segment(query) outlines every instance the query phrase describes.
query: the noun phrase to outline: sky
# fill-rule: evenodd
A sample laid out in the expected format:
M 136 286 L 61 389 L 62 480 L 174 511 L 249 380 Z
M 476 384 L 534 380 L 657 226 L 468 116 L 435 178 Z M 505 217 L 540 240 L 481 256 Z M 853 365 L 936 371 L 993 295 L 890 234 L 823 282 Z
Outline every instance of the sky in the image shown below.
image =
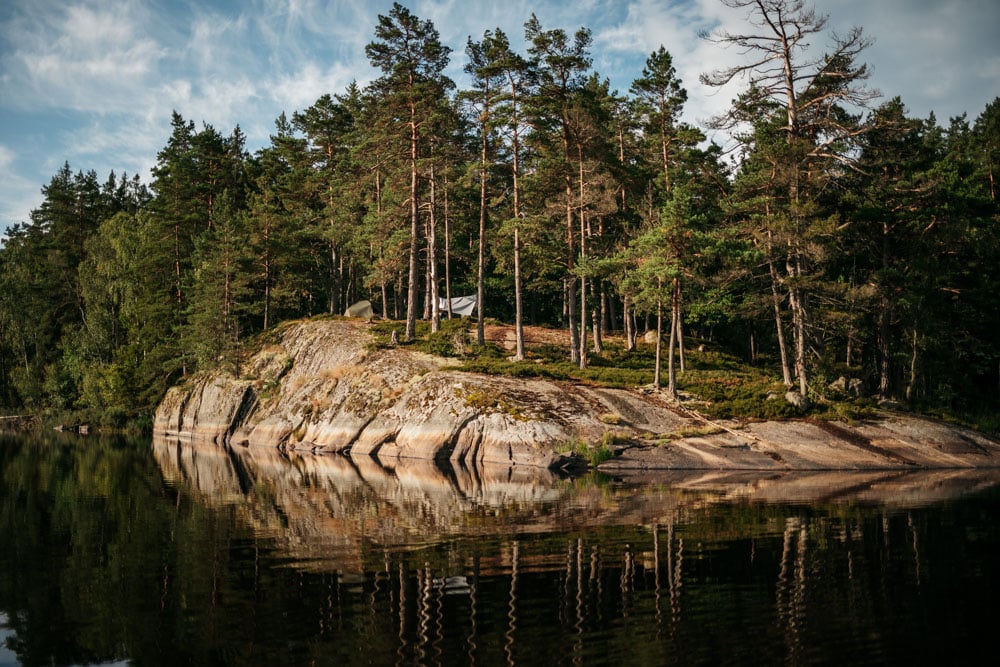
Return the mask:
M 388 15 L 393 0 L 0 0 L 0 234 L 9 225 L 25 221 L 42 200 L 40 190 L 67 161 L 74 172 L 94 170 L 102 183 L 110 172 L 136 174 L 147 184 L 158 153 L 169 139 L 172 110 L 201 129 L 203 122 L 228 135 L 239 124 L 252 152 L 268 144 L 277 116 L 309 108 L 321 95 L 342 93 L 352 80 L 363 86 L 378 76 L 366 59 L 363 47 L 373 39 L 378 14 Z M 698 125 L 727 106 L 739 88 L 709 89 L 697 81 L 701 73 L 741 61 L 740 54 L 704 40 L 698 35 L 722 29 L 745 30 L 746 13 L 712 0 L 407 0 L 400 2 L 419 18 L 431 20 L 453 53 L 448 75 L 461 87 L 467 38 L 481 39 L 485 30 L 500 27 L 523 53 L 523 25 L 534 12 L 545 29 L 561 28 L 571 34 L 584 25 L 593 32 L 593 68 L 625 94 L 651 52 L 665 45 L 689 94 L 684 119 Z M 816 11 L 829 16 L 828 37 L 859 25 L 875 42 L 862 56 L 873 71 L 868 83 L 889 99 L 898 95 L 913 116 L 926 117 L 933 112 L 941 124 L 965 112 L 971 123 L 1000 92 L 1000 3 L 995 0 L 814 0 Z M 830 40 L 817 38 L 813 47 L 824 48 Z

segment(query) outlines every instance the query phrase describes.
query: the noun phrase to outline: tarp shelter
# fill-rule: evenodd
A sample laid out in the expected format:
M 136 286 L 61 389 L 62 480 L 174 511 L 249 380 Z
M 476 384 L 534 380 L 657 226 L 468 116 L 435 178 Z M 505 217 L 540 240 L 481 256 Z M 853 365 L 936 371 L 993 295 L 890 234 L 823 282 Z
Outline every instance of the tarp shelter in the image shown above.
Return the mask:
M 455 297 L 450 300 L 452 314 L 462 316 L 472 316 L 475 312 L 477 304 L 477 295 Z M 444 313 L 448 312 L 449 299 L 439 298 L 439 310 Z
M 373 312 L 371 302 L 367 300 L 362 300 L 348 307 L 344 314 L 347 317 L 365 318 L 369 320 L 373 318 Z

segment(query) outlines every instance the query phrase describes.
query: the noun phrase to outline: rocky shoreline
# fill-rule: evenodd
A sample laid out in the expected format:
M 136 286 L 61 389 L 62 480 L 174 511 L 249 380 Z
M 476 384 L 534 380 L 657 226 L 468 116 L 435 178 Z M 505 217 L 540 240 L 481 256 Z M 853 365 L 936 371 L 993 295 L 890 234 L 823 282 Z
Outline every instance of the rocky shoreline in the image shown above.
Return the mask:
M 874 420 L 855 424 L 807 421 L 745 423 L 710 422 L 653 392 L 592 387 L 538 379 L 519 379 L 461 372 L 453 369 L 454 361 L 401 348 L 376 349 L 366 323 L 347 319 L 294 322 L 281 327 L 272 343 L 256 353 L 239 379 L 219 370 L 202 374 L 170 390 L 155 413 L 154 434 L 226 446 L 337 453 L 392 462 L 410 459 L 451 463 L 452 467 L 494 464 L 559 469 L 580 463 L 579 453 L 606 444 L 617 454 L 599 467 L 618 476 L 653 470 L 905 470 L 1000 467 L 1000 443 L 978 432 L 902 413 L 884 413 Z

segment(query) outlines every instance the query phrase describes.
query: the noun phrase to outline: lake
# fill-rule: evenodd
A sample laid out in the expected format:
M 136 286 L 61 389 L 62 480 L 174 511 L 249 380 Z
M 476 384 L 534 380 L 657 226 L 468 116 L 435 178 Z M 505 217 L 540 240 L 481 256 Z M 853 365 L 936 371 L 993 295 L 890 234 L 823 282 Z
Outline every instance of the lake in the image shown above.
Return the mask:
M 401 665 L 942 664 L 977 663 L 994 654 L 1000 593 L 1000 471 L 769 474 L 671 473 L 616 480 L 597 474 L 566 480 L 544 471 L 507 468 L 442 469 L 427 461 L 387 468 L 373 460 L 224 448 L 167 441 L 55 434 L 0 436 L 0 665 Z

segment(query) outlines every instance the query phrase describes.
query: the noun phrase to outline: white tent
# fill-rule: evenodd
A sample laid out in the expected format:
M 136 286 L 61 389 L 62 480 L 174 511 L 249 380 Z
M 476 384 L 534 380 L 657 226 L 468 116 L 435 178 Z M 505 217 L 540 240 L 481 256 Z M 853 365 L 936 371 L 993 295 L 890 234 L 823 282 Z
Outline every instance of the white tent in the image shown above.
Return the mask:
M 371 303 L 367 300 L 362 300 L 348 307 L 344 314 L 347 317 L 351 317 L 362 318 L 370 320 L 373 318 L 373 312 Z
M 462 316 L 471 316 L 475 313 L 477 304 L 477 295 L 455 297 L 450 300 L 452 314 Z M 444 298 L 439 298 L 439 308 L 442 313 L 447 313 L 449 300 Z

